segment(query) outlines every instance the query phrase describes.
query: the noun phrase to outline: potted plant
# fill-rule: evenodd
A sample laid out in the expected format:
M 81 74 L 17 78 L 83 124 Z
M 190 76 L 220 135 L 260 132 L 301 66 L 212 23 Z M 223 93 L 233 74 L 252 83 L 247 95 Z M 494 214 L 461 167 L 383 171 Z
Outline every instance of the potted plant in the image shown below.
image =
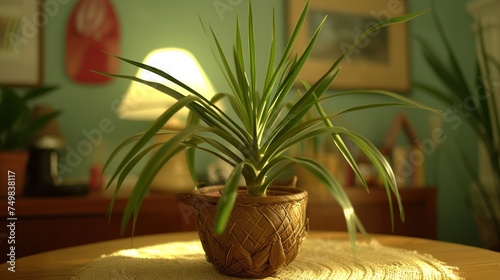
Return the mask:
M 28 89 L 22 94 L 18 94 L 14 89 L 3 85 L 0 89 L 0 163 L 2 175 L 2 185 L 9 180 L 3 176 L 7 176 L 7 172 L 11 171 L 15 173 L 16 194 L 22 194 L 23 192 L 25 177 L 25 170 L 29 153 L 27 149 L 30 141 L 34 135 L 44 127 L 55 117 L 59 114 L 59 111 L 36 117 L 32 116 L 32 109 L 29 103 L 33 100 L 51 92 L 57 87 L 43 87 Z M 1 196 L 7 196 L 7 187 L 2 188 Z
M 110 177 L 107 188 L 116 181 L 115 198 L 123 181 L 137 163 L 153 148 L 158 148 L 157 152 L 150 157 L 141 173 L 129 199 L 122 221 L 123 230 L 132 215 L 134 226 L 141 203 L 156 173 L 174 155 L 184 150 L 195 187 L 197 182 L 194 168 L 195 150 L 205 151 L 235 167 L 223 186 L 197 188 L 189 198 L 197 213 L 197 226 L 200 238 L 208 260 L 222 273 L 233 276 L 253 278 L 269 276 L 279 271 L 294 259 L 307 230 L 305 211 L 307 193 L 301 189 L 290 187 L 272 187 L 273 181 L 288 168 L 298 165 L 303 167 L 325 185 L 330 193 L 343 208 L 351 241 L 354 247 L 357 230 L 365 232 L 342 186 L 323 165 L 307 157 L 294 157 L 285 153 L 294 145 L 321 135 L 328 135 L 367 188 L 354 159 L 341 138 L 346 137 L 356 144 L 374 164 L 382 175 L 387 193 L 396 197 L 399 205 L 401 218 L 403 213 L 394 175 L 385 158 L 369 140 L 357 133 L 336 125 L 331 121 L 336 115 L 328 115 L 323 109 L 322 102 L 334 101 L 336 97 L 349 95 L 355 97 L 366 95 L 387 97 L 395 101 L 355 106 L 344 111 L 339 114 L 371 108 L 399 105 L 408 107 L 432 109 L 392 92 L 363 90 L 342 92 L 322 97 L 340 71 L 339 65 L 355 45 L 334 62 L 329 70 L 312 85 L 305 84 L 306 91 L 291 107 L 287 109 L 287 97 L 294 86 L 297 75 L 310 54 L 321 29 L 320 25 L 303 53 L 292 57 L 291 50 L 307 14 L 308 4 L 306 4 L 294 31 L 281 56 L 277 56 L 276 22 L 274 16 L 272 23 L 272 43 L 263 82 L 257 81 L 257 72 L 252 8 L 250 3 L 248 17 L 248 35 L 245 43 L 237 21 L 236 26 L 236 40 L 232 55 L 225 54 L 218 38 L 212 28 L 205 28 L 208 37 L 212 38 L 217 61 L 231 89 L 231 93 L 218 93 L 209 101 L 185 84 L 166 73 L 142 63 L 119 57 L 123 61 L 161 76 L 189 91 L 191 95 L 184 95 L 161 84 L 140 79 L 133 76 L 114 74 L 107 75 L 136 81 L 152 87 L 176 99 L 176 103 L 155 120 L 148 130 L 126 140 L 113 151 L 104 166 L 103 173 L 123 149 L 132 144 Z M 180 131 L 163 130 L 162 126 L 179 110 L 186 106 L 190 111 L 186 128 Z M 418 16 L 421 12 L 380 22 L 369 29 L 358 41 L 362 41 L 371 32 L 393 23 L 408 21 Z M 148 141 L 157 133 L 173 134 L 168 142 L 148 146 Z M 220 109 L 218 101 L 227 99 L 235 117 Z M 303 118 L 310 111 L 319 112 L 319 117 L 307 121 Z M 238 186 L 240 177 L 244 178 L 246 186 Z M 229 57 L 233 57 L 234 65 L 230 66 Z M 248 50 L 244 50 L 244 43 L 248 44 Z
M 460 57 L 456 56 L 452 44 L 449 40 L 439 19 L 434 15 L 436 26 L 447 52 L 447 56 L 444 58 L 439 56 L 435 50 L 423 38 L 419 38 L 424 56 L 429 67 L 438 78 L 443 87 L 437 87 L 425 82 L 415 83 L 418 87 L 428 94 L 438 99 L 449 108 L 444 115 L 448 120 L 454 119 L 453 124 L 458 130 L 459 126 L 455 120 L 468 124 L 471 129 L 481 148 L 485 150 L 485 162 L 488 172 L 487 178 L 480 176 L 476 163 L 462 151 L 470 149 L 469 145 L 462 144 L 455 138 L 460 148 L 457 154 L 459 161 L 451 160 L 452 163 L 459 162 L 464 165 L 472 181 L 472 186 L 468 190 L 467 196 L 471 198 L 475 213 L 478 218 L 479 229 L 486 247 L 500 252 L 500 114 L 498 103 L 498 84 L 493 73 L 500 73 L 500 62 L 496 60 L 486 50 L 483 29 L 479 21 L 476 25 L 477 47 L 475 54 L 470 54 L 475 57 L 476 67 L 476 72 L 473 80 L 469 80 L 464 71 L 460 66 Z

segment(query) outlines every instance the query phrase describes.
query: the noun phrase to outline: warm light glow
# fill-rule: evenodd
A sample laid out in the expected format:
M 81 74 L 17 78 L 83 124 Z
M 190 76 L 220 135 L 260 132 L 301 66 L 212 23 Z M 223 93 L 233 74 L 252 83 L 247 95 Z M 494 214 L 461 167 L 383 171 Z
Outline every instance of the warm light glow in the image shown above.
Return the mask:
M 157 49 L 149 54 L 148 54 L 143 63 L 161 70 L 176 78 L 204 96 L 209 100 L 215 93 L 214 88 L 194 56 L 185 50 L 174 48 Z M 130 85 L 127 92 L 118 109 L 118 116 L 125 119 L 146 120 L 151 120 L 155 119 L 176 102 L 176 100 L 161 92 L 141 83 L 133 81 Z M 135 76 L 145 80 L 159 82 L 185 95 L 190 93 L 182 88 L 156 74 L 152 73 L 141 68 Z M 175 126 L 183 125 L 188 114 L 188 110 L 184 109 L 176 115 L 169 124 Z
M 344 214 L 346 218 L 351 218 L 349 217 L 353 216 L 354 212 L 354 209 L 351 207 L 344 209 Z
M 204 258 L 204 252 L 201 243 L 198 241 L 189 241 L 187 242 L 174 242 L 166 244 L 160 244 L 152 246 L 143 247 L 138 249 L 127 249 L 116 252 L 111 255 L 113 256 L 121 256 L 130 258 L 141 259 L 179 259 Z

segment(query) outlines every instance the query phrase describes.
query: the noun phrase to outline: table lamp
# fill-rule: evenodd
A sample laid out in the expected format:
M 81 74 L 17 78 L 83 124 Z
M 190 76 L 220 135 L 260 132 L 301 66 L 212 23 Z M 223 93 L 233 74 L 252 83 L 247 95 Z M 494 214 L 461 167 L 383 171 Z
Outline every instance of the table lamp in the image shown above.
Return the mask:
M 148 54 L 143 63 L 161 70 L 181 81 L 204 96 L 209 100 L 215 93 L 214 88 L 194 56 L 186 50 L 175 48 L 164 48 L 155 50 Z M 123 119 L 140 120 L 153 120 L 160 116 L 163 112 L 175 103 L 175 99 L 165 94 L 139 82 L 132 81 L 118 109 L 118 116 Z M 173 192 L 193 191 L 194 186 L 187 167 L 184 153 L 179 153 L 172 158 L 160 171 L 157 175 L 150 188 L 152 191 Z M 190 93 L 173 83 L 160 76 L 140 68 L 136 76 L 144 80 L 159 82 L 185 95 L 191 94 Z M 171 130 L 179 130 L 184 127 L 189 110 L 184 108 L 175 115 L 165 124 L 164 128 Z M 157 135 L 154 139 L 155 142 L 164 142 L 171 138 L 171 135 Z

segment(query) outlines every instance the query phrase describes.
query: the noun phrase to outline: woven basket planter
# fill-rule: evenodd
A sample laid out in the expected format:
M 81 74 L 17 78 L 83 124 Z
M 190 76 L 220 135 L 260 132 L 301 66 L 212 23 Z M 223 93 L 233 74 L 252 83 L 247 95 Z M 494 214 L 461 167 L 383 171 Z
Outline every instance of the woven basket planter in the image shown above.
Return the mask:
M 240 189 L 226 229 L 222 235 L 217 235 L 214 230 L 216 208 L 222 186 L 201 188 L 195 191 L 192 196 L 192 202 L 197 214 L 196 222 L 199 236 L 208 260 L 223 274 L 235 277 L 254 278 L 263 278 L 277 273 L 294 260 L 307 233 L 306 207 L 307 201 L 307 192 L 299 188 L 283 187 L 269 187 L 266 197 L 251 197 L 246 194 L 246 189 Z

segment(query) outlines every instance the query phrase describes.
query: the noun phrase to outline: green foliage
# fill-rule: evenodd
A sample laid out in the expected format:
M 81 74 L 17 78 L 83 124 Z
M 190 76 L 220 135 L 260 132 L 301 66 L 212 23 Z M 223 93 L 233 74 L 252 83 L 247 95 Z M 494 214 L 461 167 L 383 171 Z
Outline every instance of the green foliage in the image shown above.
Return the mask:
M 0 150 L 19 150 L 26 149 L 32 137 L 49 123 L 53 119 L 61 112 L 55 112 L 34 118 L 32 115 L 32 110 L 29 104 L 30 101 L 50 93 L 57 87 L 44 87 L 29 89 L 25 91 L 22 95 L 17 93 L 11 87 L 2 86 L 0 89 Z
M 203 25 L 206 34 L 212 42 L 212 51 L 232 93 L 220 93 L 210 100 L 168 74 L 144 64 L 120 57 L 120 60 L 159 75 L 186 89 L 191 95 L 186 96 L 161 84 L 140 79 L 133 76 L 110 74 L 105 75 L 133 80 L 152 87 L 178 100 L 176 104 L 164 112 L 146 132 L 128 139 L 114 151 L 104 166 L 104 171 L 124 147 L 132 145 L 110 178 L 108 187 L 116 180 L 115 194 L 119 191 L 121 184 L 132 168 L 144 155 L 148 141 L 157 133 L 170 133 L 175 135 L 172 139 L 160 145 L 159 151 L 151 157 L 141 173 L 128 203 L 122 222 L 123 230 L 132 215 L 135 223 L 140 206 L 151 182 L 162 165 L 178 152 L 186 151 L 190 171 L 194 174 L 194 154 L 196 150 L 202 150 L 230 164 L 234 169 L 224 187 L 218 207 L 216 232 L 223 232 L 235 201 L 239 178 L 244 177 L 249 195 L 264 196 L 269 185 L 284 171 L 295 165 L 301 165 L 326 186 L 331 194 L 343 208 L 351 239 L 354 243 L 356 230 L 364 231 L 342 186 L 324 166 L 312 159 L 287 155 L 287 151 L 295 145 L 322 135 L 329 135 L 367 189 L 368 188 L 353 157 L 340 136 L 348 138 L 358 146 L 374 164 L 382 175 L 388 196 L 394 195 L 397 199 L 402 220 L 404 216 L 393 172 L 385 158 L 369 140 L 357 133 L 336 125 L 331 120 L 336 116 L 353 111 L 379 107 L 399 105 L 417 108 L 431 109 L 399 95 L 383 91 L 352 91 L 323 96 L 340 71 L 340 64 L 356 45 L 372 32 L 387 25 L 404 22 L 419 16 L 422 12 L 382 21 L 372 27 L 348 50 L 332 64 L 331 68 L 312 85 L 306 85 L 306 90 L 292 106 L 287 106 L 287 99 L 302 67 L 307 60 L 319 35 L 323 23 L 319 26 L 301 55 L 292 55 L 292 49 L 306 17 L 308 3 L 305 7 L 281 56 L 277 55 L 276 18 L 272 19 L 272 38 L 263 85 L 258 89 L 253 14 L 251 4 L 249 8 L 247 38 L 243 40 L 239 21 L 236 25 L 236 41 L 231 55 L 225 54 L 218 38 L 212 28 Z M 321 102 L 333 102 L 337 96 L 380 95 L 385 100 L 389 97 L 395 101 L 355 107 L 332 116 L 326 115 Z M 186 128 L 180 132 L 168 131 L 161 129 L 171 116 L 182 107 L 187 107 L 190 112 Z M 226 99 L 237 118 L 231 117 L 218 106 L 218 99 Z M 316 111 L 319 117 L 306 120 L 305 116 L 311 111 Z
M 482 26 L 478 22 L 477 28 L 478 46 L 475 54 L 471 54 L 476 58 L 476 72 L 474 77 L 473 84 L 468 83 L 463 70 L 459 65 L 460 57 L 456 56 L 451 43 L 448 39 L 442 25 L 434 13 L 434 19 L 439 33 L 447 52 L 447 57 L 440 57 L 426 40 L 419 38 L 424 56 L 429 66 L 440 81 L 442 87 L 438 87 L 425 83 L 417 83 L 416 85 L 445 104 L 449 108 L 453 108 L 456 114 L 469 125 L 480 143 L 486 148 L 489 164 L 492 170 L 493 188 L 487 186 L 477 172 L 477 164 L 466 155 L 463 151 L 471 148 L 459 143 L 460 147 L 458 154 L 460 163 L 464 164 L 482 202 L 482 206 L 476 208 L 477 214 L 487 222 L 488 226 L 496 235 L 500 237 L 500 218 L 495 208 L 500 206 L 500 115 L 499 108 L 495 106 L 498 92 L 498 82 L 494 80 L 493 71 L 500 74 L 500 63 L 486 52 Z

